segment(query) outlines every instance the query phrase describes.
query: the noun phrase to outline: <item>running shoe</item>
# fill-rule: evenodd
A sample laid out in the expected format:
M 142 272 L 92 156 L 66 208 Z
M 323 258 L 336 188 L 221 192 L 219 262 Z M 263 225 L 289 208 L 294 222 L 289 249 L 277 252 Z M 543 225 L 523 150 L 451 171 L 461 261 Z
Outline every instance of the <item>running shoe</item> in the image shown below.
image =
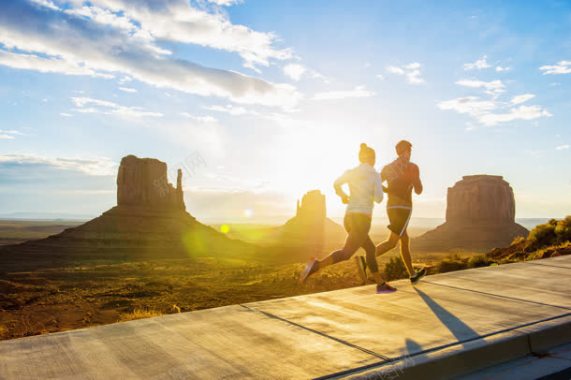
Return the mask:
M 415 284 L 426 275 L 427 272 L 425 268 L 422 268 L 414 273 L 410 278 L 410 280 L 413 285 Z
M 313 258 L 307 264 L 305 268 L 300 277 L 300 283 L 304 283 L 311 274 L 315 273 L 318 269 L 319 263 L 317 259 Z
M 377 294 L 381 294 L 392 293 L 396 291 L 397 289 L 393 287 L 386 282 L 382 283 L 384 284 L 377 284 L 376 291 Z
M 364 257 L 360 255 L 354 257 L 355 260 L 358 268 L 358 272 L 363 284 L 365 284 L 368 282 L 367 273 L 367 267 L 366 262 Z

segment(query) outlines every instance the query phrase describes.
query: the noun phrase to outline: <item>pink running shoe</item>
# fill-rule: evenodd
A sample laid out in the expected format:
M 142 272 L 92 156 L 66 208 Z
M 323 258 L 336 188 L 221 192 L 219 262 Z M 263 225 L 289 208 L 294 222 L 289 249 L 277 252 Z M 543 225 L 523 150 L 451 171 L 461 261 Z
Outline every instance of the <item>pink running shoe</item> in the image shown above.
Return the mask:
M 382 283 L 384 284 L 377 284 L 376 291 L 377 294 L 381 294 L 392 293 L 396 291 L 397 289 L 393 287 L 386 282 Z

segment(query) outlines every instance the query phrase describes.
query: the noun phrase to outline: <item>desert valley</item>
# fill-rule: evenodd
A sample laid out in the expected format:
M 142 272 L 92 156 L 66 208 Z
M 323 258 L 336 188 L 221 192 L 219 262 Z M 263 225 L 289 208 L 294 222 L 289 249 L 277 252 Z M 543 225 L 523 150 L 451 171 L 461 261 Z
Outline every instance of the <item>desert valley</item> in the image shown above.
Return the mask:
M 325 198 L 319 191 L 309 191 L 298 202 L 296 215 L 280 226 L 237 224 L 208 226 L 195 219 L 185 208 L 180 172 L 176 187 L 167 182 L 167 165 L 158 160 L 128 156 L 121 161 L 117 177 L 117 206 L 86 223 L 62 222 L 0 221 L 2 245 L 0 251 L 0 337 L 8 339 L 166 314 L 337 289 L 361 285 L 353 260 L 328 268 L 303 286 L 297 282 L 299 275 L 309 257 L 322 257 L 343 243 L 346 234 L 341 225 L 327 217 Z M 511 186 L 499 177 L 479 175 L 465 177 L 448 190 L 448 205 L 445 223 L 437 228 L 411 228 L 412 245 L 415 250 L 414 264 L 433 273 L 571 253 L 569 242 L 570 218 L 561 221 L 557 235 L 537 237 L 515 222 L 515 204 Z M 396 249 L 378 259 L 380 265 L 388 279 L 405 278 L 406 274 Z M 387 230 L 377 222 L 370 235 L 378 243 L 386 238 Z

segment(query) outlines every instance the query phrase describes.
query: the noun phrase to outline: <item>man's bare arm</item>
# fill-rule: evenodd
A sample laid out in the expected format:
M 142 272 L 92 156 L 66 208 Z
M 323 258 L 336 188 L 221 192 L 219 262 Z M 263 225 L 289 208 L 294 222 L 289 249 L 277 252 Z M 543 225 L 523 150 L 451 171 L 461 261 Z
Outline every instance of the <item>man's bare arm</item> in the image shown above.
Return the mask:
M 416 166 L 416 170 L 415 177 L 413 182 L 414 190 L 417 195 L 420 195 L 423 191 L 423 186 L 420 177 L 419 170 L 418 166 Z

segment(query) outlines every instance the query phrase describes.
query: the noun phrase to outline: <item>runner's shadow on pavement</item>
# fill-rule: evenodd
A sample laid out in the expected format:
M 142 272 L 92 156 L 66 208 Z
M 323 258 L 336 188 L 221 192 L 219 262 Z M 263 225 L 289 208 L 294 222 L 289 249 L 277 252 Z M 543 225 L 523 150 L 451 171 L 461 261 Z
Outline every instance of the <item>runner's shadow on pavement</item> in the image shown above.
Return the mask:
M 418 288 L 414 288 L 417 293 L 437 317 L 449 330 L 459 342 L 464 342 L 464 341 L 479 337 L 479 334 L 460 319 L 439 304 L 427 294 Z

